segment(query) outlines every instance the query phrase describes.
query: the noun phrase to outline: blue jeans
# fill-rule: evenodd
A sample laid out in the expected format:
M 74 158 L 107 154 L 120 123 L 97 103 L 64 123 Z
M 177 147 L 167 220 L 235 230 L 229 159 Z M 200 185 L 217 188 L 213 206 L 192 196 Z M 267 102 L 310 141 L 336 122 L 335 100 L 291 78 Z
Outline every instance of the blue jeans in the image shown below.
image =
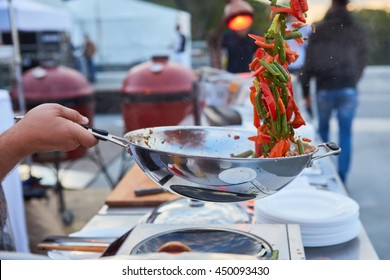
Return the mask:
M 342 89 L 328 90 L 319 90 L 317 93 L 317 105 L 319 124 L 319 133 L 322 140 L 326 142 L 329 141 L 329 123 L 333 111 L 337 111 L 337 117 L 339 129 L 339 145 L 341 149 L 341 153 L 338 156 L 338 172 L 344 183 L 350 166 L 352 146 L 352 124 L 355 114 L 358 102 L 358 93 L 356 88 L 340 88 Z
M 94 83 L 96 80 L 95 73 L 96 71 L 94 63 L 92 59 L 86 59 L 87 73 L 87 75 L 89 82 Z

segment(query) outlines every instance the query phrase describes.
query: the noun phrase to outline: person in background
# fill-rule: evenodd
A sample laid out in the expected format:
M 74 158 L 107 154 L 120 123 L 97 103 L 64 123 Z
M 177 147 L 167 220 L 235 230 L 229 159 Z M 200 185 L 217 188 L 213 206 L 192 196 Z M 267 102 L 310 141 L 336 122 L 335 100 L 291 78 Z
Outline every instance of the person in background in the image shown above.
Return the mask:
M 258 48 L 253 39 L 248 36 L 251 33 L 257 34 L 251 30 L 255 14 L 253 8 L 247 1 L 237 0 L 227 0 L 224 9 L 222 19 L 215 29 L 210 31 L 207 37 L 207 41 L 209 50 L 211 67 L 222 69 L 234 74 L 250 72 L 249 66 L 253 59 L 257 48 Z
M 222 48 L 226 52 L 227 60 L 226 70 L 231 73 L 242 73 L 249 72 L 249 65 L 252 61 L 255 53 L 258 47 L 254 42 L 253 39 L 248 36 L 250 27 L 240 30 L 229 30 L 225 32 L 222 36 L 222 40 L 221 44 Z
M 176 31 L 174 44 L 173 49 L 174 47 L 174 61 L 185 66 L 190 67 L 190 64 L 187 57 L 185 51 L 186 53 L 187 40 L 186 36 L 182 33 L 180 25 L 179 26 L 177 23 L 175 33 Z
M 89 82 L 94 83 L 96 82 L 96 71 L 94 63 L 93 58 L 96 52 L 96 47 L 95 45 L 87 34 L 85 34 L 84 37 L 84 50 L 83 55 L 85 59 L 86 64 L 87 76 Z
M 7 207 L 1 183 L 5 177 L 22 159 L 31 154 L 37 152 L 45 152 L 59 150 L 72 150 L 81 145 L 86 147 L 90 147 L 96 145 L 98 141 L 91 133 L 80 125 L 88 125 L 88 119 L 72 109 L 56 104 L 44 104 L 36 107 L 27 112 L 24 118 L 0 135 L 0 237 L 0 251 L 15 251 L 12 229 L 9 222 L 7 211 Z
M 303 90 L 303 95 L 306 106 L 310 108 L 311 104 L 310 96 L 310 78 L 316 78 L 316 107 L 318 115 L 318 132 L 323 141 L 328 141 L 330 132 L 330 121 L 333 111 L 337 111 L 337 115 L 339 130 L 339 144 L 342 151 L 338 158 L 338 173 L 345 184 L 350 166 L 352 145 L 352 125 L 358 102 L 358 94 L 357 85 L 362 75 L 366 64 L 367 56 L 367 45 L 365 32 L 359 23 L 347 9 L 348 0 L 332 0 L 331 6 L 327 12 L 324 18 L 316 27 L 316 32 L 310 36 L 307 48 L 305 63 L 301 79 Z

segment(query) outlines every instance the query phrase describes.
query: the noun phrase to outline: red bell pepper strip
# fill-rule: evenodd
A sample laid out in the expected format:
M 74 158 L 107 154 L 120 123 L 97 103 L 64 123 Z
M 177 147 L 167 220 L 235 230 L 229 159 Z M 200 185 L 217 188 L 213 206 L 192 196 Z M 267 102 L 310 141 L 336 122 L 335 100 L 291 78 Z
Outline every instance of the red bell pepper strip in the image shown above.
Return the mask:
M 293 28 L 300 28 L 304 26 L 306 26 L 306 24 L 302 22 L 298 21 L 296 22 L 292 22 L 291 25 Z
M 291 124 L 294 129 L 296 129 L 306 124 L 301 114 L 297 105 L 294 100 L 294 119 Z
M 265 133 L 263 132 L 259 132 L 257 136 L 257 140 L 255 140 L 259 143 L 270 143 L 271 139 L 271 137 Z
M 256 128 L 258 128 L 259 127 L 261 123 L 260 120 L 259 114 L 258 114 L 256 109 L 254 106 L 253 110 L 254 108 L 253 116 L 254 114 L 253 123 Z
M 256 50 L 255 57 L 259 59 L 266 57 L 268 55 L 264 49 L 260 48 L 259 48 Z
M 307 12 L 309 8 L 308 7 L 307 0 L 299 0 L 301 8 L 303 13 Z
M 304 44 L 304 40 L 301 38 L 294 38 L 294 39 L 297 43 L 301 45 Z
M 263 128 L 261 125 L 258 129 L 258 135 L 248 137 L 248 140 L 254 141 L 255 143 L 255 152 L 257 157 L 258 157 L 262 156 L 263 152 L 262 151 L 262 147 L 263 143 L 270 143 L 271 139 L 271 137 L 267 134 L 266 133 L 261 131 Z
M 263 48 L 268 49 L 272 49 L 274 48 L 274 44 L 270 43 L 264 43 L 266 42 L 256 40 L 255 43 L 257 45 Z
M 280 141 L 276 143 L 274 147 L 273 147 L 268 155 L 268 157 L 273 158 L 282 157 L 286 155 L 287 151 L 289 151 L 290 147 L 290 141 L 287 139 L 281 139 Z
M 259 64 L 259 60 L 256 56 L 250 64 L 249 67 L 250 70 L 254 70 L 258 68 Z
M 289 7 L 285 7 L 271 6 L 270 9 L 271 11 L 281 13 L 293 14 L 293 10 Z
M 248 137 L 248 140 L 255 141 L 258 143 L 270 143 L 271 139 L 271 137 L 265 133 L 260 131 L 259 131 L 257 135 Z M 261 129 L 261 126 L 258 128 Z
M 256 41 L 260 41 L 265 42 L 265 38 L 261 36 L 255 34 L 251 34 L 251 33 L 247 35 Z
M 251 90 L 250 93 L 250 100 L 252 105 L 253 105 L 254 107 L 255 103 L 256 90 L 254 86 L 251 86 L 250 89 Z
M 265 77 L 260 76 L 261 82 L 261 89 L 263 93 L 264 99 L 267 105 L 268 111 L 270 114 L 273 120 L 276 120 L 277 113 L 276 110 L 276 106 L 275 101 L 273 95 L 266 82 L 264 78 Z
M 305 20 L 304 11 L 303 13 L 301 5 L 299 1 L 300 0 L 291 0 L 290 3 L 291 7 L 294 12 L 294 16 L 300 21 L 304 23 L 306 23 L 306 18 Z
M 267 70 L 262 66 L 260 67 L 255 71 L 252 73 L 252 77 L 260 76 L 258 75 L 260 74 L 264 71 Z
M 286 110 L 286 115 L 287 121 L 290 121 L 294 111 L 294 102 L 292 94 L 288 88 L 287 87 L 288 93 L 288 104 Z

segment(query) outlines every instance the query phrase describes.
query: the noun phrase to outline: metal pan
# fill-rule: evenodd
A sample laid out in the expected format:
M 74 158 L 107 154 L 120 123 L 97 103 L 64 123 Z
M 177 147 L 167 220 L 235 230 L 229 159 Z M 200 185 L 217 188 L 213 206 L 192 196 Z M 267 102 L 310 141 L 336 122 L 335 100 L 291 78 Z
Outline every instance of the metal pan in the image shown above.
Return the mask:
M 340 153 L 340 148 L 334 143 L 322 143 L 315 147 L 315 151 L 305 155 L 277 158 L 235 158 L 230 154 L 238 154 L 252 148 L 254 143 L 247 138 L 253 135 L 253 131 L 221 127 L 183 126 L 167 126 L 141 129 L 127 132 L 123 138 L 111 135 L 105 131 L 88 128 L 99 139 L 112 142 L 125 148 L 133 157 L 136 162 L 146 174 L 163 188 L 169 191 L 186 197 L 204 201 L 221 202 L 236 202 L 263 198 L 275 193 L 280 190 L 300 174 L 303 169 L 312 165 L 313 161 L 323 157 Z

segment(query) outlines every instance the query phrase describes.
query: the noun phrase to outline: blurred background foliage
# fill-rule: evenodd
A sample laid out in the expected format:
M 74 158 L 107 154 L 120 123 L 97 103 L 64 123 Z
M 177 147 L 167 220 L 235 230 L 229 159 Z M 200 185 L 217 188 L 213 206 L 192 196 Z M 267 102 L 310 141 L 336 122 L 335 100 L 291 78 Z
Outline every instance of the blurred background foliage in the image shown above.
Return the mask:
M 357 16 L 361 21 L 367 33 L 368 40 L 369 44 L 369 65 L 390 65 L 390 33 L 389 29 L 390 25 L 390 13 L 383 10 L 363 10 L 356 12 Z
M 143 0 L 189 12 L 191 16 L 192 40 L 198 41 L 207 40 L 208 33 L 216 28 L 221 21 L 223 13 L 224 6 L 228 0 Z M 390 12 L 382 10 L 375 10 L 363 9 L 358 11 L 352 11 L 359 18 L 367 33 L 369 45 L 369 59 L 368 64 L 373 65 L 390 65 L 390 34 L 389 30 L 390 22 Z M 247 0 L 255 10 L 255 19 L 252 28 L 252 32 L 262 35 L 266 32 L 269 25 L 269 5 L 255 0 Z

